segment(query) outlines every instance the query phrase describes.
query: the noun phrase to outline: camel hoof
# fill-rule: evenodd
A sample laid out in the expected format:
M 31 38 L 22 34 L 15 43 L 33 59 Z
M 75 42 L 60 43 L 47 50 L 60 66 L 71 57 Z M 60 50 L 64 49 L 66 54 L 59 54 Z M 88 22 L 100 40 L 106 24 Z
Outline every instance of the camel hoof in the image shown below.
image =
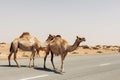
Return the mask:
M 18 66 L 18 68 L 21 68 L 21 66 Z
M 65 73 L 65 71 L 63 70 L 61 70 L 61 73 Z
M 32 68 L 32 65 L 30 65 L 29 68 Z
M 47 69 L 45 65 L 44 68 L 45 69 Z
M 59 70 L 56 68 L 54 68 L 54 70 Z
M 45 66 L 44 69 L 47 69 Z
M 64 73 L 65 73 L 65 71 L 61 72 Z
M 34 65 L 30 65 L 29 68 L 35 67 L 34 66 Z
M 32 68 L 34 66 L 29 66 L 29 68 Z
M 29 68 L 32 68 L 32 66 L 29 66 Z

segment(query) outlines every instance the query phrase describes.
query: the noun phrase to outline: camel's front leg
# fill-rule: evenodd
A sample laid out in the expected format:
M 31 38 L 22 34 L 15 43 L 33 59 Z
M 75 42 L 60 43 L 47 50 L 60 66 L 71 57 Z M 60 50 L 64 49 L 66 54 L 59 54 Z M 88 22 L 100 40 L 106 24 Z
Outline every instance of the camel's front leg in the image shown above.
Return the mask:
M 65 56 L 61 55 L 61 72 L 64 72 L 64 57 Z
M 57 67 L 56 69 L 53 61 L 54 55 L 51 51 L 51 62 L 54 70 L 57 70 Z
M 46 61 L 48 54 L 46 54 L 44 58 L 44 69 L 46 69 Z
M 47 50 L 45 52 L 46 54 L 44 58 L 44 69 L 46 69 L 46 61 L 47 57 L 49 54 L 49 47 L 47 47 Z
M 64 61 L 62 61 L 61 68 L 61 72 L 64 72 Z
M 35 67 L 34 61 L 35 55 L 35 51 L 33 54 L 33 67 Z

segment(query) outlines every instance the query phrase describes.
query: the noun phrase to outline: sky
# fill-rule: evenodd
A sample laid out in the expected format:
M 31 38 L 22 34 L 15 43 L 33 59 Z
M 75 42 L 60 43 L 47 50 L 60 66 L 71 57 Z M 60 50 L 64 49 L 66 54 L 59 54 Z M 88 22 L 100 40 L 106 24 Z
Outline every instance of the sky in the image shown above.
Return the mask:
M 84 37 L 86 38 L 86 42 L 80 44 L 83 45 L 120 45 L 120 0 L 0 0 L 0 42 L 4 42 L 8 43 L 12 42 L 15 38 L 20 36 L 23 32 L 30 32 L 31 35 L 35 36 L 42 42 L 44 42 L 47 38 L 49 34 L 60 35 L 66 40 L 67 40 L 69 44 L 73 44 L 76 38 L 76 36 Z

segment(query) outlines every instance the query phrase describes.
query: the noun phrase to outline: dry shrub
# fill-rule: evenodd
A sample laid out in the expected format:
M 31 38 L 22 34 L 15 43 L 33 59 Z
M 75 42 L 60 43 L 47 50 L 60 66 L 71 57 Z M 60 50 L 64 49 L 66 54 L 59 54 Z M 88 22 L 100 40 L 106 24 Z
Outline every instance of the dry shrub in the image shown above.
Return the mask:
M 1 43 L 0 44 L 5 44 L 7 43 L 3 42 Z
M 100 48 L 96 47 L 92 47 L 92 49 L 98 50 Z
M 72 54 L 79 54 L 76 52 L 72 52 Z
M 104 53 L 101 51 L 97 51 L 97 53 Z
M 110 48 L 112 46 L 106 46 L 106 48 Z
M 81 47 L 84 49 L 89 49 L 91 48 L 87 45 L 82 45 Z
M 25 54 L 25 51 L 22 56 L 23 57 L 29 57 L 29 56 Z
M 83 53 L 86 54 L 88 54 L 88 52 Z
M 30 57 L 27 55 L 22 55 L 22 57 Z

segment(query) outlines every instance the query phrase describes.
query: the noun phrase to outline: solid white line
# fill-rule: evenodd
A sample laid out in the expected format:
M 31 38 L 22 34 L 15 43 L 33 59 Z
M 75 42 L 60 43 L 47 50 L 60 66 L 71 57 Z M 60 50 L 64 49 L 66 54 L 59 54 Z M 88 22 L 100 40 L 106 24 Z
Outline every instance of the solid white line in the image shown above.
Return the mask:
M 21 79 L 18 80 L 29 80 L 42 77 L 47 77 L 49 75 L 44 74 L 46 75 L 41 75 L 32 77 Z
M 112 63 L 106 63 L 98 65 L 102 67 L 103 66 L 111 65 L 110 64 Z

